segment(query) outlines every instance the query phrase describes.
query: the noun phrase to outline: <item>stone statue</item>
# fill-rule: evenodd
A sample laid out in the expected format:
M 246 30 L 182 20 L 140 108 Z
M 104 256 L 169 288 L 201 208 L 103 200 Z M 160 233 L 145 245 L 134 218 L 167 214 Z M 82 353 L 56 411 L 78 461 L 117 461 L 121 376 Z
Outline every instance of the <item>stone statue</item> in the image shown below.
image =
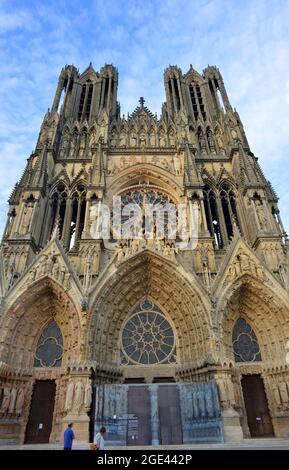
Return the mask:
M 4 387 L 3 392 L 3 396 L 2 400 L 1 409 L 0 408 L 1 413 L 5 413 L 8 411 L 10 402 L 10 390 L 8 387 Z
M 84 400 L 84 386 L 83 382 L 80 381 L 76 383 L 75 388 L 75 395 L 73 407 L 75 410 L 79 410 L 83 404 Z
M 174 154 L 176 155 L 173 157 L 174 170 L 176 175 L 180 175 L 181 173 L 181 167 L 180 156 L 179 158 L 178 154 Z
M 210 151 L 214 153 L 215 151 L 215 146 L 213 138 L 211 131 L 208 131 L 207 136 L 208 144 Z
M 261 230 L 265 230 L 267 226 L 268 221 L 264 212 L 264 208 L 260 200 L 256 200 L 255 204 L 256 210 L 257 215 Z
M 110 143 L 111 147 L 116 147 L 117 141 L 116 134 L 114 131 L 112 134 Z
M 154 132 L 151 132 L 149 136 L 149 138 L 150 146 L 153 147 L 156 145 L 156 137 Z
M 75 132 L 72 137 L 71 142 L 69 156 L 70 158 L 74 158 L 76 150 L 77 144 L 77 135 Z
M 13 387 L 10 393 L 10 398 L 9 409 L 9 413 L 14 413 L 15 406 L 17 394 L 17 389 Z
M 218 146 L 218 147 L 220 151 L 224 150 L 224 144 L 223 139 L 221 133 L 219 129 L 217 129 L 216 132 L 216 139 Z
M 132 147 L 136 147 L 136 134 L 134 133 L 133 132 L 130 136 L 130 146 Z
M 60 150 L 60 158 L 65 158 L 68 149 L 69 143 L 69 136 L 67 132 L 66 132 L 63 137 Z
M 288 392 L 286 383 L 284 381 L 279 384 L 279 390 L 281 398 L 283 404 L 287 404 L 288 402 Z
M 125 147 L 127 144 L 127 137 L 125 132 L 121 132 L 120 137 L 120 147 Z
M 74 383 L 72 382 L 70 382 L 68 386 L 67 391 L 65 403 L 65 411 L 70 411 L 72 407 L 74 395 Z
M 202 152 L 205 152 L 206 150 L 206 145 L 204 135 L 202 131 L 200 131 L 198 135 L 199 143 L 200 148 Z
M 85 406 L 86 408 L 90 408 L 92 400 L 92 389 L 91 384 L 87 384 L 85 388 Z
M 159 143 L 160 147 L 165 147 L 166 145 L 165 137 L 164 132 L 160 132 L 159 139 Z
M 143 133 L 141 133 L 140 136 L 140 147 L 144 148 L 146 145 L 146 135 Z
M 24 403 L 25 395 L 25 390 L 26 389 L 22 388 L 18 390 L 18 392 L 15 409 L 17 415 L 21 415 Z
M 30 202 L 25 205 L 23 214 L 22 221 L 20 227 L 19 233 L 22 234 L 27 234 L 27 233 L 29 230 L 31 219 L 33 208 L 33 202 Z
M 175 145 L 175 136 L 173 131 L 172 130 L 169 134 L 169 146 L 172 147 Z
M 275 383 L 272 388 L 275 402 L 276 403 L 278 408 L 280 407 L 281 403 L 281 401 L 278 387 Z
M 86 143 L 86 139 L 87 137 L 85 132 L 83 132 L 81 136 L 79 149 L 79 153 L 78 157 L 81 158 L 83 158 L 85 153 Z
M 110 158 L 107 165 L 107 171 L 109 175 L 110 175 L 114 174 L 115 170 L 115 166 L 112 160 Z

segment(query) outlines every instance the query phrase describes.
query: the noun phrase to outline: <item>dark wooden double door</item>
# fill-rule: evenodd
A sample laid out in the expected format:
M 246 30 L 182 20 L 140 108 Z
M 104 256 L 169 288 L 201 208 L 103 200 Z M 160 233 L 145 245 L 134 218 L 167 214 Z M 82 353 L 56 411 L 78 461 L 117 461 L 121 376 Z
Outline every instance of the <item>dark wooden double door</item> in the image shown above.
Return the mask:
M 29 418 L 26 429 L 25 443 L 48 443 L 51 433 L 55 399 L 56 386 L 55 381 L 49 380 L 40 380 L 35 382 L 30 410 Z
M 152 395 L 149 386 L 131 385 L 128 390 L 128 412 L 129 416 L 127 438 L 127 445 L 150 445 L 152 442 L 151 404 Z M 182 432 L 180 408 L 179 395 L 179 391 L 176 385 L 169 385 L 159 385 L 157 394 L 159 422 L 159 430 L 158 435 L 159 443 L 165 445 L 182 443 Z
M 241 382 L 247 417 L 248 426 L 250 431 L 251 437 L 260 437 L 273 436 L 274 434 L 271 417 L 270 414 L 263 381 L 260 375 L 244 375 Z

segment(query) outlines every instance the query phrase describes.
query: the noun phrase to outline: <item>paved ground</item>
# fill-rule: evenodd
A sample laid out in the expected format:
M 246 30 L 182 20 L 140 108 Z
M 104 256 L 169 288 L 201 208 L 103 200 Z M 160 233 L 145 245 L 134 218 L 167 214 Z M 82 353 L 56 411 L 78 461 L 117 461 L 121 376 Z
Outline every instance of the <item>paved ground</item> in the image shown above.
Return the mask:
M 224 449 L 239 450 L 245 449 L 260 450 L 270 449 L 281 450 L 289 450 L 289 439 L 283 439 L 271 438 L 263 439 L 245 439 L 241 442 L 237 444 L 230 443 L 218 444 L 203 444 L 187 445 L 165 446 L 156 446 L 130 447 L 130 449 L 143 450 L 196 450 Z M 57 444 L 41 444 L 31 445 L 27 444 L 25 445 L 0 445 L 0 450 L 57 450 L 62 449 L 62 446 Z M 88 445 L 83 445 L 75 443 L 74 449 L 79 450 L 84 450 L 88 449 Z M 107 444 L 107 450 L 124 450 L 129 449 L 126 447 L 109 447 Z

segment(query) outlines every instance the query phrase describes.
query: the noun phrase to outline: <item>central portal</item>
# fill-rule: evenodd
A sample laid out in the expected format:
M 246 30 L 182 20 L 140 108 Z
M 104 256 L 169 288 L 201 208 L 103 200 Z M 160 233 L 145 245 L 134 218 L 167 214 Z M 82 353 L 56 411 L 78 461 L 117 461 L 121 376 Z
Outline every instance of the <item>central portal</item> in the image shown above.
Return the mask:
M 111 384 L 95 385 L 95 405 L 94 426 L 95 432 L 103 425 L 107 428 L 106 439 L 109 445 L 140 445 L 177 444 L 197 442 L 223 442 L 221 414 L 217 386 L 214 380 L 205 382 L 181 383 L 124 384 Z

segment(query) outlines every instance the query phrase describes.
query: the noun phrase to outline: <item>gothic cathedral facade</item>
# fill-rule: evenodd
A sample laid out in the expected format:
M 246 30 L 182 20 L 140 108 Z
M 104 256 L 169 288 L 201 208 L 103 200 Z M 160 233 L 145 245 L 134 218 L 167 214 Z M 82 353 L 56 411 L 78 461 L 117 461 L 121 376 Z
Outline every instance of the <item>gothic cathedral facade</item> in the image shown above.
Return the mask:
M 106 65 L 97 73 L 91 65 L 81 74 L 73 65 L 62 68 L 52 108 L 44 116 L 35 150 L 30 156 L 22 176 L 10 196 L 8 217 L 1 246 L 0 297 L 0 437 L 3 442 L 61 442 L 64 427 L 72 420 L 78 441 L 88 442 L 95 425 L 106 424 L 116 443 L 174 443 L 198 441 L 199 435 L 234 440 L 252 436 L 289 436 L 289 264 L 287 239 L 279 213 L 276 194 L 262 172 L 257 159 L 251 151 L 238 113 L 232 108 L 219 69 L 209 66 L 200 74 L 191 67 L 185 75 L 176 65 L 168 67 L 164 74 L 166 100 L 158 117 L 147 108 L 142 97 L 132 114 L 122 115 L 117 99 L 118 73 L 114 66 Z M 125 213 L 121 220 L 128 224 L 131 204 L 142 208 L 145 201 L 163 207 L 196 208 L 197 226 L 193 247 L 169 235 L 168 218 L 164 217 L 162 236 L 153 227 L 151 238 L 144 235 L 134 239 L 127 233 L 118 238 L 104 223 L 109 221 L 115 195 Z M 171 416 L 176 434 L 167 432 L 171 425 L 168 411 L 173 402 Z M 108 216 L 99 223 L 102 207 L 106 207 Z M 127 424 L 124 418 L 132 414 L 137 422 Z

